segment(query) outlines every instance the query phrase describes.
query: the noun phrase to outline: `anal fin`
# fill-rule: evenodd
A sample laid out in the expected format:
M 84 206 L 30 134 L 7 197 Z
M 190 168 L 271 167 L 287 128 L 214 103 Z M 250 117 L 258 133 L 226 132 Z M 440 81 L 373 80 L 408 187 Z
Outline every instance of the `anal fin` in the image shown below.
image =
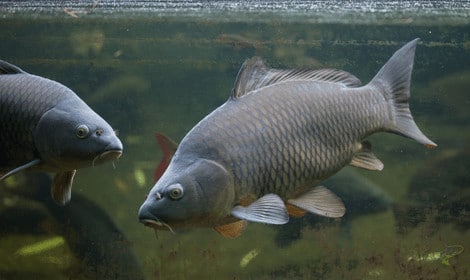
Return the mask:
M 280 197 L 275 194 L 267 194 L 252 203 L 246 207 L 240 205 L 236 206 L 232 209 L 231 214 L 235 217 L 244 220 L 255 222 L 270 224 L 284 224 L 289 221 L 289 217 L 285 206 L 283 201 Z
M 214 228 L 218 233 L 227 238 L 229 238 L 233 239 L 239 237 L 245 230 L 248 224 L 248 222 L 244 220 L 239 220 L 239 221 L 215 227 Z
M 62 206 L 68 203 L 71 199 L 71 192 L 73 181 L 74 176 L 77 170 L 71 170 L 73 171 L 60 172 L 56 174 L 53 180 L 51 188 L 51 195 L 54 201 L 58 204 Z
M 350 161 L 350 165 L 357 167 L 358 167 L 369 170 L 382 170 L 384 166 L 382 162 L 373 154 L 371 150 L 371 146 L 370 142 L 364 140 L 361 144 L 361 148 L 354 156 L 351 162 Z
M 336 196 L 333 192 L 322 186 L 318 186 L 305 193 L 298 197 L 287 201 L 288 203 L 312 213 L 323 216 L 336 218 L 341 217 L 345 214 L 345 207 L 343 203 L 340 198 Z

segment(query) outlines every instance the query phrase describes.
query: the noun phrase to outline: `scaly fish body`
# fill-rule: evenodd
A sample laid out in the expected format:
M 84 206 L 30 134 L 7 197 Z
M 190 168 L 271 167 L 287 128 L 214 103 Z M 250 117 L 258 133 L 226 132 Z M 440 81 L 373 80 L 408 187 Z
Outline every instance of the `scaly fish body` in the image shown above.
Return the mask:
M 60 204 L 66 204 L 70 199 L 70 192 L 74 175 L 77 169 L 117 158 L 122 154 L 122 145 L 110 125 L 97 114 L 71 90 L 60 83 L 41 77 L 29 74 L 17 67 L 4 61 L 0 61 L 0 128 L 2 132 L 0 138 L 0 180 L 26 169 L 34 169 L 57 173 L 54 180 L 52 191 L 53 198 Z
M 276 193 L 284 199 L 288 199 L 310 187 L 316 182 L 324 179 L 351 162 L 352 158 L 361 148 L 360 140 L 370 134 L 383 128 L 390 115 L 388 105 L 383 96 L 374 93 L 374 89 L 351 89 L 338 84 L 302 82 L 293 81 L 266 88 L 235 100 L 231 100 L 214 112 L 200 123 L 185 137 L 180 146 L 181 152 L 175 154 L 176 159 L 182 152 L 185 156 L 198 154 L 209 155 L 204 158 L 220 162 L 233 174 L 237 197 L 242 197 L 252 193 L 257 196 L 268 193 Z M 217 147 L 216 153 L 212 147 Z
M 417 39 L 395 53 L 369 84 L 361 87 L 358 79 L 347 72 L 329 69 L 317 70 L 300 69 L 288 70 L 269 69 L 257 58 L 246 61 L 239 73 L 231 98 L 224 104 L 201 121 L 184 137 L 167 170 L 153 188 L 139 211 L 139 217 L 143 223 L 159 228 L 168 227 L 212 226 L 223 235 L 235 237 L 244 229 L 246 221 L 280 224 L 288 222 L 288 215 L 301 216 L 305 211 L 331 217 L 341 217 L 345 210 L 341 200 L 325 188 L 314 186 L 348 164 L 372 170 L 381 170 L 384 166 L 371 152 L 370 143 L 362 140 L 373 132 L 388 131 L 409 137 L 430 147 L 436 146 L 416 127 L 408 107 L 409 85 Z
M 0 99 L 0 110 L 1 126 L 3 132 L 1 136 L 2 154 L 0 161 L 1 171 L 5 172 L 9 171 L 13 168 L 30 161 L 34 159 L 36 151 L 34 136 L 35 127 L 36 127 L 44 113 L 60 102 L 69 98 L 74 99 L 78 98 L 71 90 L 56 82 L 33 75 L 22 74 L 10 75 L 1 74 L 0 77 L 0 86 L 1 90 Z

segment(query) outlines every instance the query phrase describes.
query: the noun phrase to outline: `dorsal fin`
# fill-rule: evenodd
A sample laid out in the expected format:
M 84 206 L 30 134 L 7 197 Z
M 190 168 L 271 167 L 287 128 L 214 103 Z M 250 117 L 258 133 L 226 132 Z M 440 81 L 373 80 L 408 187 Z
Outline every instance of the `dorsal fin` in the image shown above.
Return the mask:
M 26 72 L 14 65 L 2 60 L 0 60 L 0 75 L 5 74 L 18 74 L 20 73 L 25 74 Z
M 235 99 L 247 94 L 257 89 L 267 86 L 282 82 L 291 81 L 313 81 L 324 82 L 341 83 L 348 87 L 357 87 L 361 85 L 361 81 L 353 75 L 345 71 L 333 69 L 316 69 L 300 68 L 288 70 L 268 68 L 264 64 L 261 58 L 255 57 L 245 61 L 238 73 L 232 92 L 231 98 Z

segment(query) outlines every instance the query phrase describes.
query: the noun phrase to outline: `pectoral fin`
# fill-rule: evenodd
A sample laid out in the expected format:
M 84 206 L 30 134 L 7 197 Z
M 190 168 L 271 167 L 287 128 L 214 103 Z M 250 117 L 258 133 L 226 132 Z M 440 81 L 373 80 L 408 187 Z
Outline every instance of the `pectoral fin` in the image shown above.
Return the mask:
M 18 167 L 8 172 L 2 176 L 0 177 L 0 181 L 8 177 L 21 171 L 31 167 L 40 163 L 41 161 L 40 159 L 36 159 L 32 161 Z
M 345 211 L 345 207 L 343 203 L 339 197 L 323 186 L 319 186 L 314 188 L 306 193 L 296 198 L 287 200 L 288 203 L 315 214 L 328 217 L 333 217 L 335 218 L 344 216 Z
M 62 206 L 68 203 L 71 199 L 71 192 L 73 181 L 74 176 L 77 170 L 73 170 L 71 171 L 61 172 L 56 174 L 53 180 L 51 190 L 51 195 L 54 201 L 58 204 Z
M 171 140 L 170 138 L 163 134 L 156 132 L 155 135 L 161 150 L 163 154 L 163 157 L 154 172 L 154 182 L 157 182 L 159 179 L 163 174 L 169 165 L 171 159 L 177 150 L 178 144 Z
M 231 239 L 239 237 L 245 230 L 248 224 L 248 222 L 244 220 L 241 220 L 236 222 L 228 224 L 215 227 L 214 228 L 218 233 L 227 238 L 231 238 Z
M 255 222 L 271 224 L 284 224 L 288 222 L 289 218 L 286 207 L 285 207 L 284 203 L 280 197 L 274 194 L 267 194 L 246 207 L 241 206 L 237 206 L 232 209 L 231 214 L 235 217 L 244 220 Z
M 384 166 L 382 162 L 373 154 L 371 150 L 371 146 L 370 142 L 364 140 L 361 144 L 362 146 L 360 150 L 355 154 L 350 164 L 356 167 L 358 167 L 369 170 L 382 170 Z

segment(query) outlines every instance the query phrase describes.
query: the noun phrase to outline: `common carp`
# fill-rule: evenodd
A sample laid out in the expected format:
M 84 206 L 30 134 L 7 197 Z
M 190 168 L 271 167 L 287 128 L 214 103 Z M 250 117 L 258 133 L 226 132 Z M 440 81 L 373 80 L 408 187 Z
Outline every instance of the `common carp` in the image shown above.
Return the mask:
M 73 179 L 77 169 L 120 158 L 123 149 L 122 144 L 109 124 L 95 112 L 70 89 L 60 83 L 38 76 L 29 74 L 14 65 L 0 60 L 0 181 L 20 171 L 31 169 L 56 173 L 52 184 L 51 193 L 54 200 L 59 204 L 63 205 L 70 201 Z
M 399 49 L 379 71 L 369 84 L 362 86 L 360 80 L 348 72 L 331 69 L 296 69 L 290 70 L 272 69 L 265 66 L 260 58 L 249 59 L 241 67 L 229 99 L 192 128 L 182 140 L 167 169 L 150 191 L 138 214 L 141 222 L 156 229 L 168 229 L 196 227 L 212 227 L 226 237 L 235 237 L 241 234 L 249 221 L 271 224 L 286 224 L 290 215 L 298 217 L 308 212 L 329 217 L 342 217 L 346 211 L 341 199 L 326 188 L 317 184 L 335 173 L 348 164 L 371 170 L 382 170 L 383 164 L 371 151 L 371 144 L 363 139 L 376 132 L 392 132 L 415 140 L 430 148 L 437 146 L 421 132 L 412 118 L 408 103 L 410 96 L 409 90 L 415 50 L 419 39 L 415 39 Z

